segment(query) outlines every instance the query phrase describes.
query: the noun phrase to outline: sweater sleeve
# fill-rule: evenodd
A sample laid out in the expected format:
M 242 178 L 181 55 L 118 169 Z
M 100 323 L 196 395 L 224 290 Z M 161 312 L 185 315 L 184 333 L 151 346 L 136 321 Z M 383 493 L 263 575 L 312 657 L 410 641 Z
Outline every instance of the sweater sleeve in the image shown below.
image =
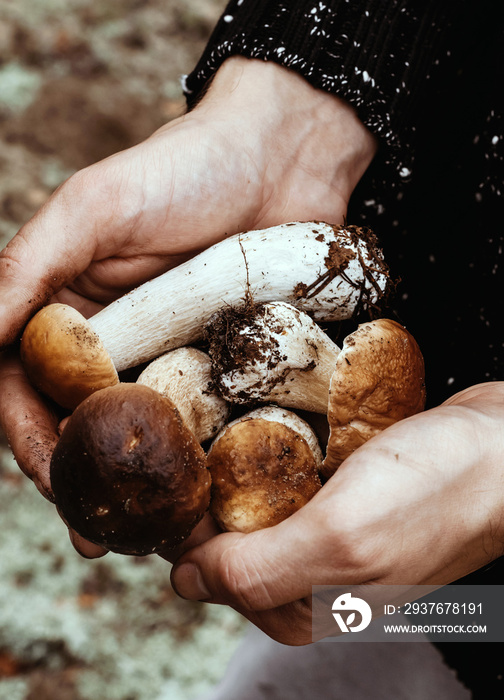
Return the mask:
M 399 180 L 408 180 L 411 169 L 411 142 L 415 128 L 412 116 L 421 100 L 422 89 L 427 85 L 442 53 L 447 54 L 445 33 L 448 25 L 447 7 L 452 3 L 438 0 L 231 0 L 222 15 L 198 64 L 190 75 L 184 76 L 182 81 L 189 108 L 194 106 L 220 65 L 230 56 L 237 55 L 275 62 L 303 75 L 313 86 L 346 99 L 356 110 L 361 120 L 386 146 L 385 163 L 393 166 Z

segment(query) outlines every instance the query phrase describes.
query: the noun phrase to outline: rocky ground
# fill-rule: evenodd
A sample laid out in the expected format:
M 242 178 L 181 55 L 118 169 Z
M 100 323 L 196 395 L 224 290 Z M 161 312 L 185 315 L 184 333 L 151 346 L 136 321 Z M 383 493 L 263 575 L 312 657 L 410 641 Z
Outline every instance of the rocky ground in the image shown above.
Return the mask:
M 133 558 L 109 554 L 102 560 L 86 561 L 76 555 L 67 539 L 66 530 L 54 511 L 20 473 L 5 442 L 0 435 L 0 700 L 189 700 L 217 680 L 242 633 L 244 623 L 232 611 L 178 600 L 170 587 L 168 565 L 157 557 Z M 178 77 L 193 67 L 225 2 L 219 0 L 0 0 L 0 248 L 5 244 L 63 180 L 79 168 L 140 141 L 160 125 L 182 112 L 184 105 Z

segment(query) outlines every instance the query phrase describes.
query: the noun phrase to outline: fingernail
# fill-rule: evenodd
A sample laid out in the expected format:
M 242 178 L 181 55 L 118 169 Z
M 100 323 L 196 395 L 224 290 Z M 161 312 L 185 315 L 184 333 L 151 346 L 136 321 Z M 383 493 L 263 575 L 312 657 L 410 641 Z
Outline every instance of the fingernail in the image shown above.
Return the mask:
M 76 534 L 73 530 L 69 528 L 68 531 L 69 538 L 71 542 L 72 546 L 73 546 L 77 553 L 85 558 L 88 558 L 80 551 L 77 540 Z
M 172 569 L 171 579 L 173 588 L 180 597 L 190 600 L 200 601 L 209 600 L 211 595 L 206 586 L 199 568 L 197 565 L 188 562 L 178 565 Z
M 79 536 L 76 532 L 70 528 L 68 530 L 71 543 L 78 554 L 85 559 L 93 559 L 100 558 L 109 552 L 107 550 L 99 546 L 89 542 Z

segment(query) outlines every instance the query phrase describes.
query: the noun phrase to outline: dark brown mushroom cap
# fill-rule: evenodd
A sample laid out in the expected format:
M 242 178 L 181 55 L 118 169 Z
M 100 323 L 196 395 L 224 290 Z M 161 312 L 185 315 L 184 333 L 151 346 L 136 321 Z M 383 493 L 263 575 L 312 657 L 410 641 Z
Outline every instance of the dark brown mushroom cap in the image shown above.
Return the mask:
M 361 325 L 345 339 L 342 350 L 337 360 L 335 370 L 331 379 L 328 416 L 330 432 L 326 456 L 321 473 L 328 478 L 348 456 L 373 436 L 393 423 L 422 411 L 425 405 L 425 368 L 422 354 L 414 338 L 403 326 L 389 319 L 379 319 Z
M 44 393 L 55 400 L 62 407 L 73 409 L 83 400 L 94 392 L 109 386 L 117 384 L 119 380 L 114 364 L 98 336 L 84 317 L 75 308 L 59 303 L 49 305 L 40 310 L 27 324 L 21 340 L 21 359 L 30 381 Z
M 306 440 L 293 429 L 281 423 L 259 418 L 247 418 L 236 421 L 225 428 L 214 442 L 208 455 L 208 464 L 212 477 L 212 495 L 210 512 L 223 529 L 231 531 L 250 532 L 278 524 L 307 503 L 321 487 L 318 471 L 319 464 Z
M 144 555 L 175 546 L 188 536 L 208 508 L 210 493 L 210 477 L 204 452 L 192 434 L 183 423 L 173 403 L 154 390 L 137 384 L 121 384 L 97 392 L 81 403 L 70 418 L 54 451 L 51 463 L 51 480 L 56 503 L 64 520 L 83 537 L 110 550 L 123 554 Z

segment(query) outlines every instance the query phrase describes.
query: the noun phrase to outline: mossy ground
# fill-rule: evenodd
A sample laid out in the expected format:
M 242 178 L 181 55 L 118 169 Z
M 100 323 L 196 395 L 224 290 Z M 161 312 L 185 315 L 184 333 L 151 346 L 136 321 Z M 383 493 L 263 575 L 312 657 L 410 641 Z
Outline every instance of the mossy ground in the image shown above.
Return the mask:
M 243 621 L 231 610 L 182 600 L 176 597 L 169 583 L 169 564 L 158 557 L 129 557 L 111 554 L 94 561 L 84 560 L 75 553 L 66 535 L 66 529 L 52 506 L 40 496 L 31 482 L 21 475 L 8 450 L 2 447 L 0 478 L 0 700 L 47 700 L 185 700 L 196 696 L 200 691 L 217 681 L 243 630 Z

